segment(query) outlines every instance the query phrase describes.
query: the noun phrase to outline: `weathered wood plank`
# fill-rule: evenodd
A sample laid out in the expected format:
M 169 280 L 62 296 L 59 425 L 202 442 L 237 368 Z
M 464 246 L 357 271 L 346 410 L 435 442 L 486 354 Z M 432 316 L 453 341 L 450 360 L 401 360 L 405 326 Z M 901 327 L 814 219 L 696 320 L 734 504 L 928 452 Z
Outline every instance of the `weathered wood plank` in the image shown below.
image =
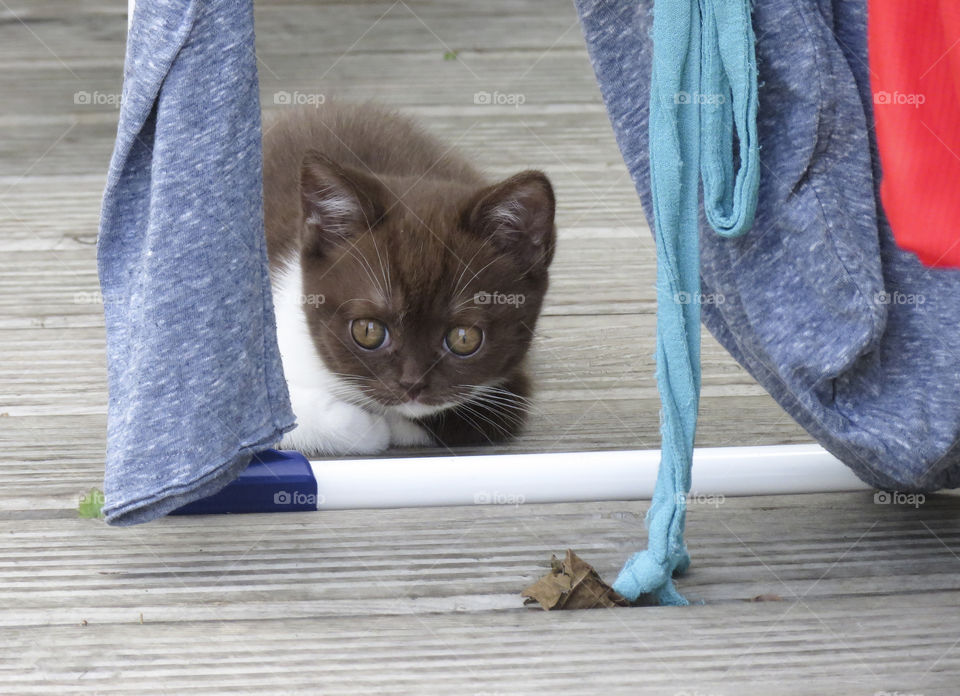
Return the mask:
M 737 686 L 736 693 L 770 693 L 766 678 L 780 683 L 776 693 L 809 693 L 810 679 L 844 693 L 866 693 L 895 685 L 922 693 L 945 693 L 958 666 L 956 615 L 960 560 L 949 549 L 960 541 L 960 510 L 951 496 L 931 497 L 918 508 L 875 504 L 868 493 L 724 500 L 720 505 L 693 505 L 688 530 L 695 566 L 679 583 L 691 597 L 709 602 L 683 610 L 643 609 L 550 615 L 522 606 L 517 592 L 546 569 L 549 554 L 562 551 L 576 534 L 576 549 L 608 577 L 642 536 L 642 504 L 618 503 L 358 511 L 261 516 L 167 519 L 146 529 L 111 530 L 94 521 L 58 520 L 0 524 L 0 601 L 10 608 L 0 616 L 0 637 L 18 647 L 0 657 L 10 670 L 32 665 L 37 683 L 121 691 L 131 673 L 144 683 L 232 684 L 292 688 L 308 675 L 376 687 L 391 682 L 399 693 L 454 689 L 466 671 L 496 672 L 512 694 L 560 684 L 564 677 L 590 678 L 607 693 L 659 693 L 681 675 L 687 685 Z M 255 664 L 234 658 L 252 633 L 264 654 Z M 750 603 L 751 596 L 776 593 L 783 601 Z M 183 650 L 201 640 L 206 645 L 201 658 Z M 49 659 L 52 645 L 67 661 Z M 95 681 L 78 679 L 86 671 Z
M 0 329 L 27 328 L 42 320 L 44 327 L 85 327 L 102 315 L 102 296 L 99 292 L 93 236 L 64 235 L 62 231 L 41 235 L 21 226 L 19 237 L 0 242 Z M 551 274 L 551 286 L 544 309 L 546 315 L 576 315 L 591 316 L 648 313 L 655 311 L 655 298 L 652 284 L 643 280 L 653 273 L 654 253 L 651 237 L 628 233 L 619 236 L 596 230 L 562 230 Z M 610 330 L 615 326 L 615 320 L 610 321 Z
M 56 630 L 38 628 L 6 633 L 15 649 L 7 652 L 6 663 L 28 671 L 31 680 L 19 683 L 18 693 L 37 693 L 54 686 L 60 694 L 95 688 L 97 693 L 201 693 L 218 686 L 236 693 L 281 693 L 298 689 L 316 693 L 477 694 L 567 691 L 572 683 L 582 683 L 579 693 L 687 694 L 858 694 L 893 693 L 954 694 L 957 656 L 950 648 L 953 637 L 938 615 L 942 595 L 908 599 L 902 607 L 885 606 L 871 599 L 824 601 L 815 612 L 802 605 L 793 610 L 789 621 L 783 620 L 784 606 L 746 603 L 732 617 L 728 608 L 698 607 L 680 611 L 642 610 L 599 612 L 588 620 L 574 614 L 556 616 L 533 612 L 516 617 L 445 614 L 418 617 L 280 618 L 231 622 L 199 621 L 171 624 L 138 624 L 133 616 L 117 627 L 90 625 Z M 900 625 L 905 611 L 918 623 L 938 624 L 926 634 Z
M 648 504 L 611 502 L 552 505 L 490 505 L 430 509 L 426 522 L 423 510 L 338 511 L 233 517 L 168 518 L 147 528 L 111 529 L 96 521 L 75 519 L 36 520 L 27 526 L 11 521 L 0 523 L 0 603 L 16 611 L 5 616 L 7 623 L 61 604 L 96 612 L 149 605 L 161 621 L 167 608 L 179 617 L 214 606 L 227 619 L 259 612 L 246 604 L 251 601 L 289 601 L 322 616 L 355 611 L 360 601 L 389 598 L 398 604 L 386 613 L 416 612 L 421 597 L 479 597 L 468 611 L 486 610 L 481 596 L 514 596 L 516 611 L 522 609 L 517 593 L 547 568 L 550 555 L 572 545 L 606 577 L 615 573 L 626 554 L 645 541 L 642 514 Z M 912 592 L 920 589 L 960 591 L 960 559 L 950 549 L 960 541 L 960 507 L 955 496 L 927 496 L 921 505 L 877 505 L 871 493 L 729 499 L 691 506 L 687 531 L 696 564 L 678 583 L 691 598 L 716 603 L 773 593 L 788 599 Z M 217 605 L 228 598 L 236 609 Z
M 444 61 L 444 48 L 438 44 L 432 52 L 411 53 L 400 62 L 394 53 L 334 55 L 318 57 L 261 55 L 260 66 L 261 103 L 268 109 L 285 103 L 284 93 L 292 95 L 287 103 L 312 103 L 320 98 L 375 99 L 399 106 L 456 108 L 480 114 L 536 114 L 537 108 L 558 104 L 596 105 L 599 96 L 591 68 L 583 59 L 583 49 L 550 51 L 549 60 L 539 60 L 537 53 L 463 53 L 457 61 Z M 37 83 L 29 90 L 16 90 L 17 77 L 0 74 L 0 88 L 5 96 L 5 120 L 23 120 L 40 107 L 43 114 L 55 113 L 61 123 L 65 116 L 96 114 L 118 114 L 122 76 L 122 56 L 110 60 L 79 63 L 69 71 L 49 55 L 43 61 L 24 68 Z M 489 105 L 482 102 L 484 92 L 491 95 Z
M 443 60 L 443 43 L 464 53 L 492 51 L 530 53 L 532 61 L 546 50 L 582 50 L 583 41 L 568 4 L 557 0 L 537 6 L 519 0 L 498 0 L 470 5 L 417 1 L 398 3 L 380 1 L 323 3 L 258 0 L 254 6 L 259 53 L 294 56 L 306 61 L 330 60 L 349 52 L 355 56 L 369 53 L 408 56 L 414 53 L 429 53 Z M 0 61 L 18 69 L 28 69 L 39 60 L 57 63 L 54 54 L 72 68 L 93 59 L 122 63 L 127 21 L 126 4 L 64 0 L 9 0 L 0 16 Z M 29 26 L 33 33 L 23 30 L 14 16 Z M 280 40 L 276 37 L 303 37 L 300 41 Z

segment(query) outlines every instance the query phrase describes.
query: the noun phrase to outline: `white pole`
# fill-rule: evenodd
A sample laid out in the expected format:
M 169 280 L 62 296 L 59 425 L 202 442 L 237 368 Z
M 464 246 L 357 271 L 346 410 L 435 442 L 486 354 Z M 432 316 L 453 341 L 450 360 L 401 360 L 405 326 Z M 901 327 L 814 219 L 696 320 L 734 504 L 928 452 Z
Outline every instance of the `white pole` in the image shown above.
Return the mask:
M 652 496 L 660 458 L 660 450 L 624 450 L 615 451 L 362 459 L 312 460 L 311 464 L 318 483 L 318 509 L 381 508 L 446 505 L 505 504 L 648 499 Z M 695 449 L 693 465 L 693 484 L 689 498 L 691 504 L 701 497 L 707 502 L 734 496 L 869 490 L 847 467 L 816 444 Z

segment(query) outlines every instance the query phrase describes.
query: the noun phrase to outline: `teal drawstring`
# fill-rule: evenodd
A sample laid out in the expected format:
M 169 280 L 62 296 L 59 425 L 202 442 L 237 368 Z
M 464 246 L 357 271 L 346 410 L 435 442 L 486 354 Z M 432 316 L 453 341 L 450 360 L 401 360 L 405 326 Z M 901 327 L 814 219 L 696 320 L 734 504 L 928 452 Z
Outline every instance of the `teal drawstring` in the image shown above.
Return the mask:
M 716 231 L 727 238 L 744 234 L 753 223 L 759 180 L 758 144 L 756 131 L 757 80 L 749 0 L 655 0 L 653 28 L 653 66 L 650 97 L 649 146 L 657 257 L 657 316 L 656 373 L 661 402 L 662 461 L 647 518 L 648 546 L 628 560 L 612 587 L 631 601 L 648 592 L 662 605 L 684 605 L 688 603 L 673 585 L 672 574 L 684 572 L 691 562 L 683 539 L 700 389 L 700 302 L 698 213 L 700 180 L 707 219 Z M 738 137 L 739 171 L 734 173 L 734 126 Z

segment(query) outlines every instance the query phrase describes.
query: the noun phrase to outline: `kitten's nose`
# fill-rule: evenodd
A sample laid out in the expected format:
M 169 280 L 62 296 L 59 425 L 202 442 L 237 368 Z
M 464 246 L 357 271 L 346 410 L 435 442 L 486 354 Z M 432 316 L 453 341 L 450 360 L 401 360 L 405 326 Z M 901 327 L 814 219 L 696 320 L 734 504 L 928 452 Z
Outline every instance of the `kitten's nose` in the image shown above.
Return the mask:
M 426 386 L 422 380 L 410 381 L 401 380 L 399 383 L 400 388 L 408 399 L 413 400 L 417 399 L 424 391 Z

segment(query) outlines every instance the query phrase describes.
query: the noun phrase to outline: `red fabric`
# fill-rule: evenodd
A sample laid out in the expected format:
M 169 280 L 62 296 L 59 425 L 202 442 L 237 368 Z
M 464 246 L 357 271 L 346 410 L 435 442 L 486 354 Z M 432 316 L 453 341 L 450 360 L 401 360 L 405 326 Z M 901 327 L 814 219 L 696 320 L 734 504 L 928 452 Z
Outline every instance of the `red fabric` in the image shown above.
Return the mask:
M 935 267 L 960 267 L 960 0 L 869 0 L 869 56 L 877 137 L 882 167 L 881 199 L 896 241 L 902 248 L 915 252 L 924 264 Z

